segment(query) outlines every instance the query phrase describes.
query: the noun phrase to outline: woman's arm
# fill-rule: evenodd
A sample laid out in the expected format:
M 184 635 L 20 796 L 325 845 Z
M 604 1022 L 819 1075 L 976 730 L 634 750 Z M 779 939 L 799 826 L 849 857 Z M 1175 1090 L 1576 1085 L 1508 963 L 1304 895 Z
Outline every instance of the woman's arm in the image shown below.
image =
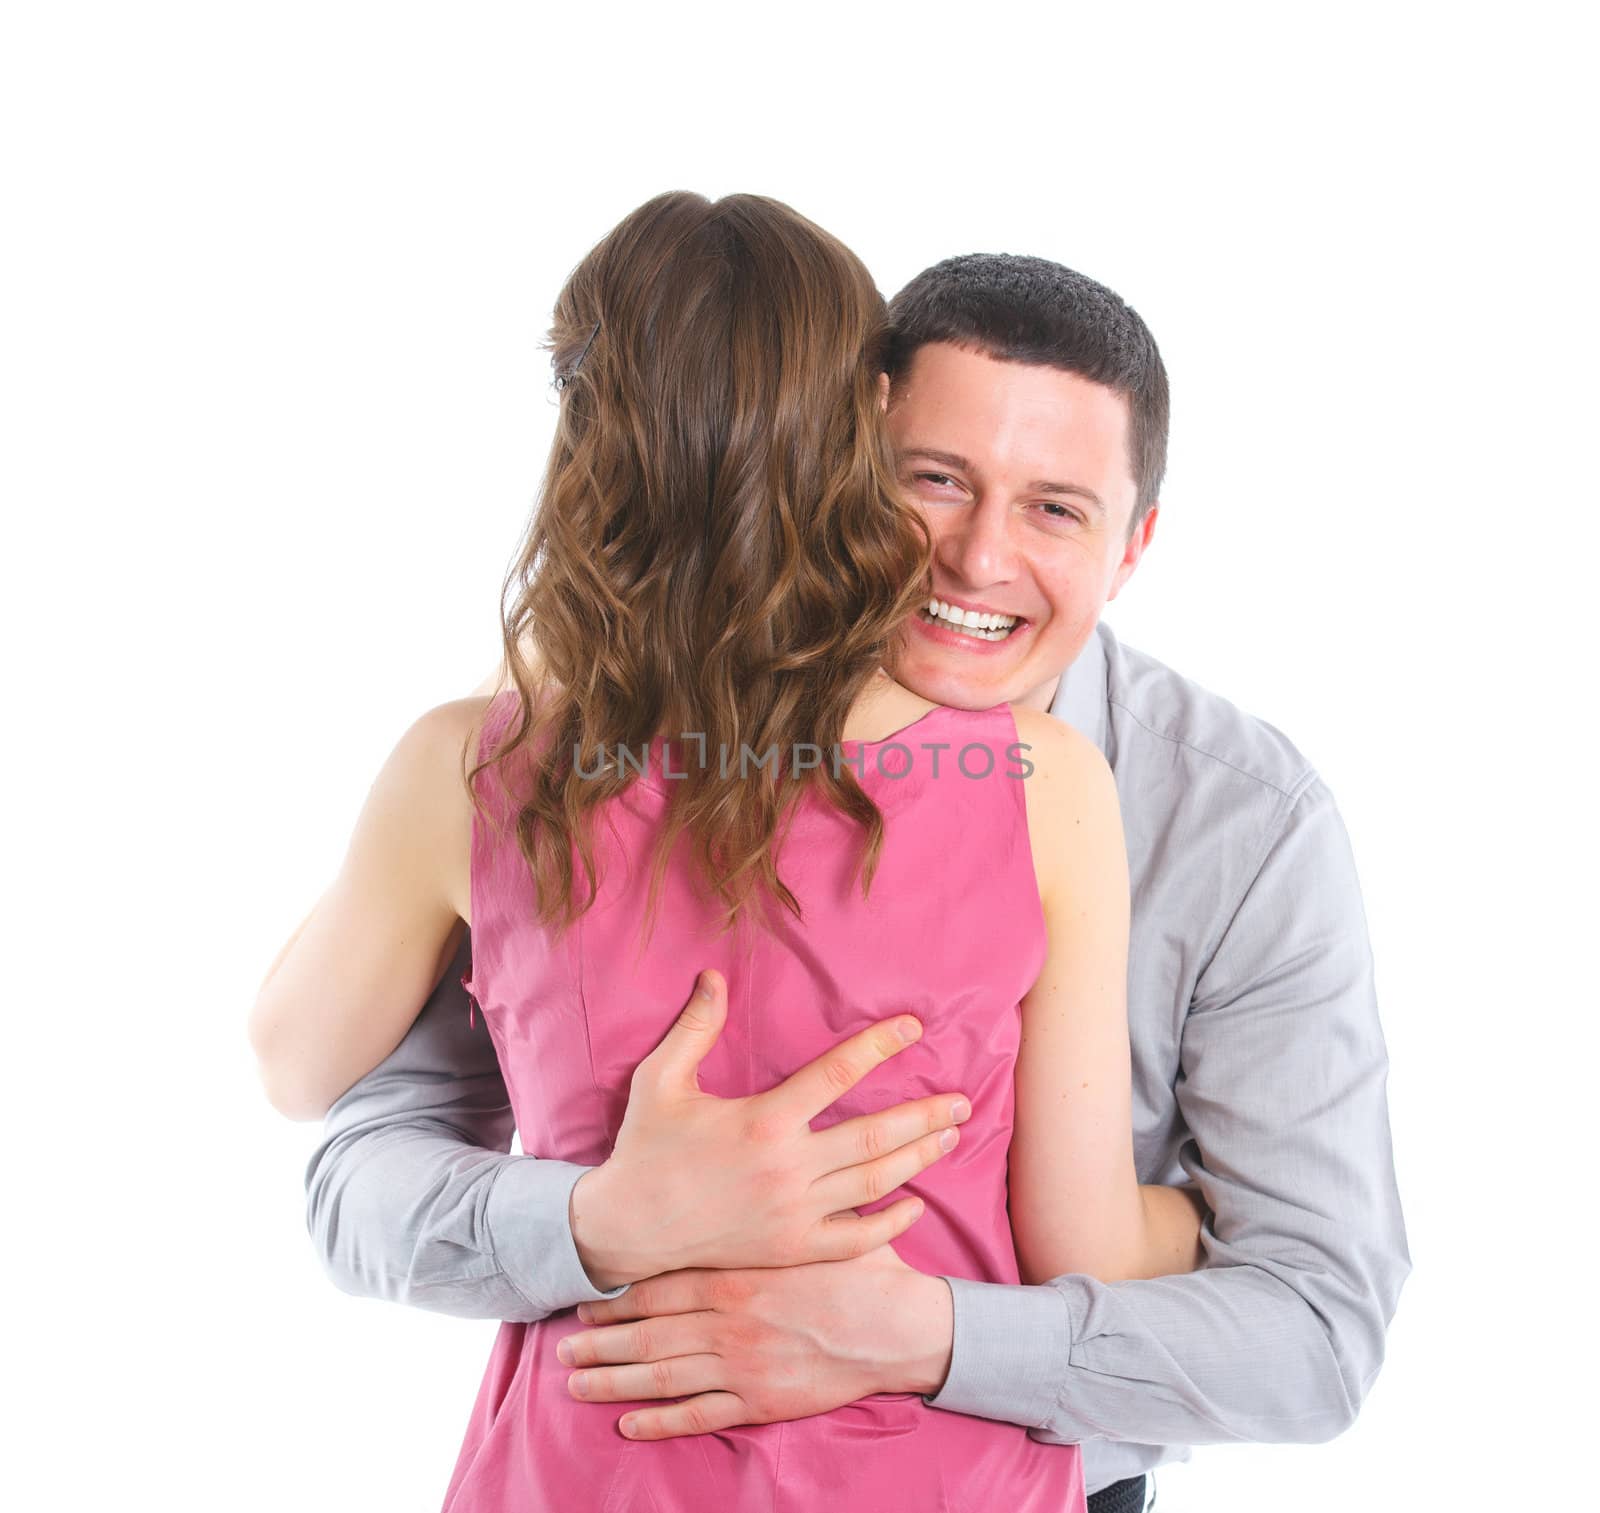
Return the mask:
M 1140 1186 L 1133 1159 L 1130 1052 L 1126 1000 L 1130 887 L 1120 810 L 1112 771 L 1092 741 L 1050 716 L 1030 709 L 1017 709 L 1018 736 L 1030 745 L 1034 771 L 1024 782 L 1029 832 L 1050 944 L 1039 979 L 1024 999 L 1009 1174 L 1010 1215 L 1021 1280 L 1032 1285 L 1073 1272 L 1108 1282 L 1190 1271 L 1199 1264 L 1200 1203 L 1185 1189 Z
M 477 752 L 476 735 L 487 699 L 471 698 L 439 706 L 420 717 L 401 737 L 368 794 L 339 874 L 271 966 L 249 1017 L 248 1031 L 269 1100 L 290 1119 L 320 1119 L 344 1092 L 396 1048 L 452 958 L 470 911 L 471 802 L 466 789 L 463 752 Z

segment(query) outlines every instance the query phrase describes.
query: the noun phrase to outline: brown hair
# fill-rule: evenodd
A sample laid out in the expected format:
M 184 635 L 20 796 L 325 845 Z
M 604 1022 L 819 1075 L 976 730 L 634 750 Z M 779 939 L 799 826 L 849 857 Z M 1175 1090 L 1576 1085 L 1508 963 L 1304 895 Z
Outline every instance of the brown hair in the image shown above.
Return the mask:
M 864 894 L 879 858 L 883 816 L 846 765 L 836 776 L 831 754 L 852 704 L 884 660 L 891 638 L 928 592 L 929 538 L 918 513 L 901 498 L 880 405 L 887 309 L 866 268 L 844 245 L 784 204 L 759 195 L 660 194 L 624 218 L 579 264 L 560 293 L 548 342 L 560 381 L 560 414 L 539 500 L 502 592 L 502 645 L 519 701 L 509 738 L 468 773 L 477 809 L 476 774 L 521 748 L 544 747 L 515 792 L 517 842 L 535 877 L 539 921 L 570 926 L 595 900 L 593 813 L 634 779 L 619 761 L 593 775 L 594 753 L 695 732 L 702 752 L 732 754 L 725 778 L 714 755 L 673 782 L 652 872 L 651 909 L 678 837 L 690 836 L 699 873 L 722 899 L 727 928 L 762 886 L 798 916 L 799 904 L 776 872 L 771 853 L 801 794 L 814 786 L 863 829 L 858 872 Z M 777 747 L 776 771 L 739 772 L 737 756 L 746 745 L 756 755 Z M 821 746 L 822 765 L 795 773 L 783 770 L 797 744 Z M 580 901 L 573 851 L 589 890 Z

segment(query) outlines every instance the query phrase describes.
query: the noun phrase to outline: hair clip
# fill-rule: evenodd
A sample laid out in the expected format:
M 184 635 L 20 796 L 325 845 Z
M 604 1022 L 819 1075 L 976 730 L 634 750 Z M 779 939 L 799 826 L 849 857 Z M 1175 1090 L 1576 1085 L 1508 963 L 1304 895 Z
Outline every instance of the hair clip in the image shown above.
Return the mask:
M 571 377 L 575 375 L 591 348 L 600 328 L 600 322 L 597 320 L 589 338 L 580 354 L 567 372 L 554 380 L 553 386 L 557 392 L 562 390 Z

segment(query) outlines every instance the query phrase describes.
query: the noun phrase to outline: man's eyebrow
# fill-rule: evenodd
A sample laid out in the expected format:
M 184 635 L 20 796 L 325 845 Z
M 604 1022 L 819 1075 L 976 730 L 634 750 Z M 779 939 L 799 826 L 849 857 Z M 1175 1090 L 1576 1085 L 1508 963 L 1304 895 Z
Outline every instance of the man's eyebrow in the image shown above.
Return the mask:
M 1076 497 L 1086 501 L 1103 519 L 1107 513 L 1106 506 L 1096 493 L 1084 486 L 1047 480 L 1032 480 L 1026 485 L 1027 491 Z M 898 450 L 901 461 L 915 457 L 930 460 L 967 472 L 973 471 L 970 462 L 962 456 L 929 447 L 913 445 Z

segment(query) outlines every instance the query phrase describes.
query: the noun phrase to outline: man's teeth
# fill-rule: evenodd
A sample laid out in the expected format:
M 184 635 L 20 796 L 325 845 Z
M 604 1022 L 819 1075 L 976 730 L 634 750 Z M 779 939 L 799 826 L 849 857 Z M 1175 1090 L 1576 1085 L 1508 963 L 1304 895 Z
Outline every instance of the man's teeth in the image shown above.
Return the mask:
M 947 627 L 983 640 L 993 641 L 1003 639 L 1017 622 L 1016 616 L 965 610 L 931 598 L 924 611 L 930 618 Z

